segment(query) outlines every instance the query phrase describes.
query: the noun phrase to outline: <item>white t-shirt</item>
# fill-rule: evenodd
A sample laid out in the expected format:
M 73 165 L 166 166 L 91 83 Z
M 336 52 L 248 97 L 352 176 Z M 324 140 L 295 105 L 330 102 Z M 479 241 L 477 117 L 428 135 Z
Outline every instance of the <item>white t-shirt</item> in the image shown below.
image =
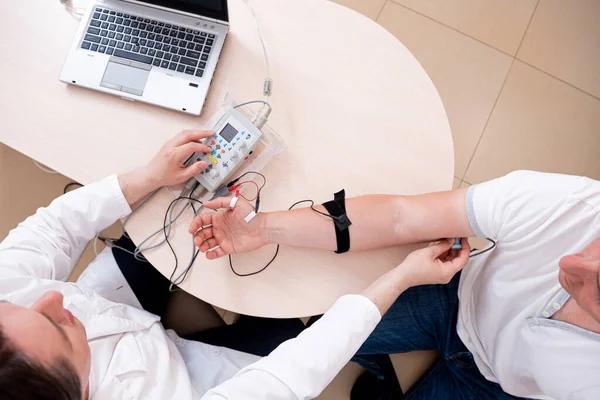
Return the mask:
M 467 212 L 471 226 L 477 235 L 497 240 L 497 247 L 488 253 L 472 258 L 462 273 L 459 288 L 459 311 L 457 327 L 459 336 L 473 355 L 478 368 L 488 380 L 499 383 L 506 392 L 515 396 L 543 399 L 600 399 L 600 335 L 560 321 L 549 319 L 569 298 L 558 282 L 559 261 L 562 256 L 579 252 L 593 240 L 600 237 L 600 182 L 583 177 L 525 171 L 518 171 L 498 179 L 470 187 L 467 193 Z

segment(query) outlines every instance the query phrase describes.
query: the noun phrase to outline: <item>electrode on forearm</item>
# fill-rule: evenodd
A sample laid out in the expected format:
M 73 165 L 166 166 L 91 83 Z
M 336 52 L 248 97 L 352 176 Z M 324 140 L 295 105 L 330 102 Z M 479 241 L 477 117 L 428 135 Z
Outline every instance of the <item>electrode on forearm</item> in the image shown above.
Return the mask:
M 346 214 L 345 199 L 345 190 L 342 190 L 334 194 L 334 200 L 324 203 L 323 205 L 329 213 L 329 215 L 334 222 L 334 226 L 336 235 L 337 247 L 336 253 L 340 254 L 349 251 L 350 247 L 350 237 L 349 228 L 352 223 Z
M 347 215 L 345 205 L 345 190 L 342 190 L 334 194 L 334 200 L 322 204 L 329 213 L 327 214 L 314 209 L 314 200 L 302 200 L 295 203 L 289 208 L 289 210 L 293 209 L 296 205 L 307 202 L 311 202 L 310 207 L 316 213 L 332 219 L 334 222 L 334 227 L 336 235 L 337 248 L 336 253 L 340 254 L 349 251 L 350 247 L 350 239 L 349 228 L 352 223 Z

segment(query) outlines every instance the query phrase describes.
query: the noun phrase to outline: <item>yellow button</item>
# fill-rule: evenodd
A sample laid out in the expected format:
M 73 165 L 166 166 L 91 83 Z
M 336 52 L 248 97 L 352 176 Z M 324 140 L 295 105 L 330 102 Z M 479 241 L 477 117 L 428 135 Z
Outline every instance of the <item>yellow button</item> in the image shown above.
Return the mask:
M 208 155 L 208 159 L 211 160 L 212 158 L 212 156 L 210 155 Z
M 213 164 L 216 164 L 214 165 L 218 164 L 218 161 L 216 159 L 212 159 Z

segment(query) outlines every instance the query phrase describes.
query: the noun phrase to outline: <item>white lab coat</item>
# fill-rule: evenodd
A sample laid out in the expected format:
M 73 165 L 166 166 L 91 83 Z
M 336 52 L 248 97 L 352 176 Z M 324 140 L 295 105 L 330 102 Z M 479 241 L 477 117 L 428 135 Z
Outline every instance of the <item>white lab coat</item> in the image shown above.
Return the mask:
M 181 339 L 172 331 L 166 332 L 155 315 L 142 310 L 119 270 L 110 251 L 103 252 L 83 275 L 77 284 L 65 282 L 87 243 L 100 231 L 131 212 L 119 186 L 116 175 L 62 196 L 19 225 L 0 245 L 0 298 L 25 307 L 30 306 L 48 290 L 56 290 L 64 294 L 64 305 L 85 325 L 92 356 L 92 368 L 90 378 L 90 399 L 304 399 L 316 397 L 353 355 L 381 319 L 381 315 L 373 303 L 365 297 L 354 295 L 344 296 L 329 310 L 323 318 L 296 338 L 283 344 L 267 357 L 263 358 L 227 349 Z

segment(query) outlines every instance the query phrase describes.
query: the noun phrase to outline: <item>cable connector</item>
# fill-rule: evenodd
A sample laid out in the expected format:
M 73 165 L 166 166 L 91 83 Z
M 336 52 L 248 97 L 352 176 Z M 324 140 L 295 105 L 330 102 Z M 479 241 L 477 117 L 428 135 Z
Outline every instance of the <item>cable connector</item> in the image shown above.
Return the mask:
M 114 243 L 111 241 L 107 239 L 101 238 L 99 236 L 98 240 L 100 240 L 106 247 L 111 248 L 115 247 Z
M 185 184 L 185 188 L 190 191 L 194 190 L 197 186 L 200 183 L 193 177 L 192 176 Z
M 228 196 L 230 192 L 228 186 L 223 186 L 223 187 L 216 191 L 211 199 L 212 200 L 216 199 L 216 198 Z
M 207 192 L 207 189 L 198 182 L 196 186 L 190 195 L 190 197 L 194 198 L 198 198 L 206 192 Z
M 263 113 L 254 118 L 253 119 L 253 123 L 258 129 L 262 129 L 267 122 L 272 110 L 272 109 L 269 108 Z
M 268 97 L 271 95 L 272 91 L 273 82 L 272 79 L 268 78 L 266 78 L 264 82 L 263 91 L 264 96 Z
M 258 213 L 259 212 L 260 200 L 260 192 L 257 196 L 255 204 L 255 213 Z
M 84 15 L 85 11 L 85 9 L 80 7 L 77 7 L 73 6 L 71 0 L 59 0 L 60 2 L 65 8 L 67 10 L 77 17 L 80 18 Z
M 227 184 L 227 188 L 230 188 L 238 182 L 241 178 L 242 177 L 239 177 L 231 181 Z

